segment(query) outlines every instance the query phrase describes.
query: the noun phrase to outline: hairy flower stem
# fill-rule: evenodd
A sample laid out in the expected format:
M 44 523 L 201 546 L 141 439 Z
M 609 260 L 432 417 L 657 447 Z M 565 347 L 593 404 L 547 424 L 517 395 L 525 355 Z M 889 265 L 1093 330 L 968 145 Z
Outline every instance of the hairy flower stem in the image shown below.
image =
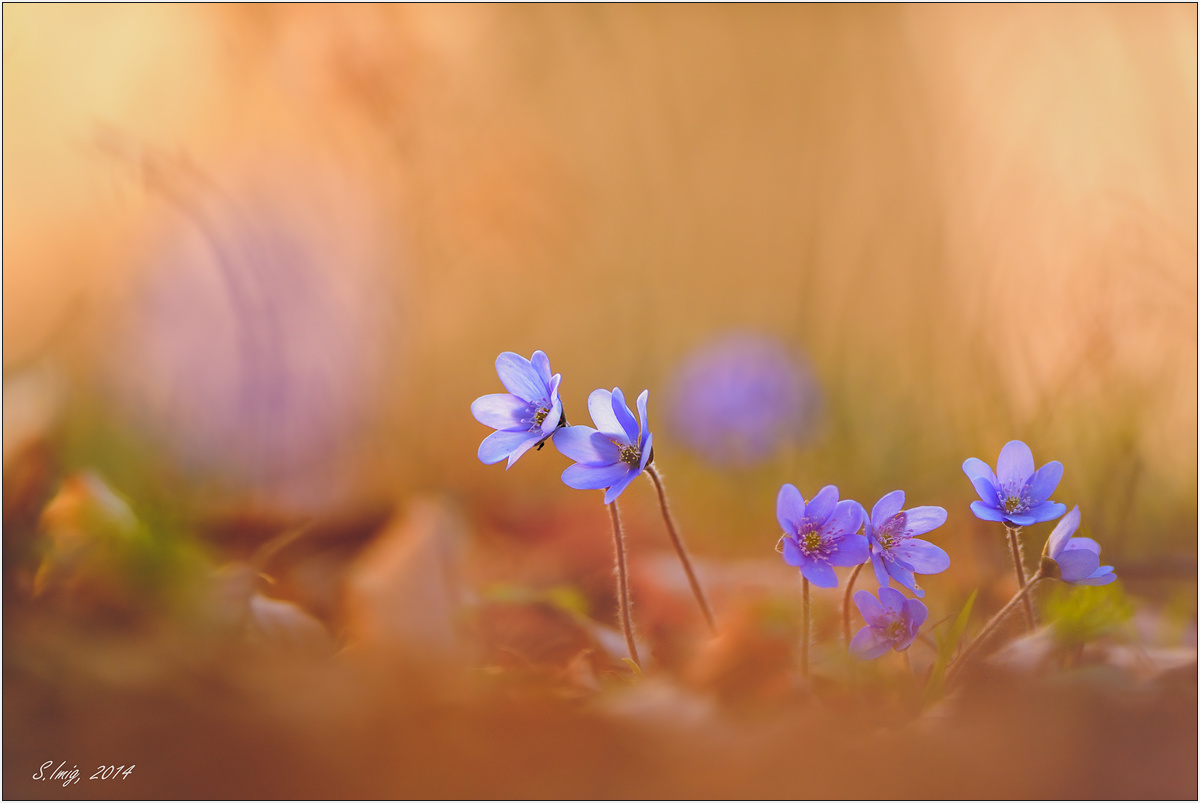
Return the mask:
M 613 536 L 613 547 L 617 553 L 617 611 L 621 617 L 621 630 L 625 631 L 625 645 L 629 650 L 629 656 L 640 670 L 643 662 L 638 656 L 637 645 L 633 641 L 633 620 L 630 609 L 633 604 L 629 597 L 629 571 L 625 565 L 625 537 L 621 530 L 621 514 L 617 512 L 617 504 L 615 500 L 607 509 L 612 514 Z
M 1006 530 L 1014 564 L 1018 584 L 1021 589 L 1026 588 L 1026 582 L 1023 561 L 1023 547 L 1020 536 L 1020 527 L 1014 528 L 1006 525 Z M 1024 616 L 1028 630 L 1033 630 L 1035 626 L 1034 612 L 1029 597 L 1025 595 L 1023 602 Z
M 1035 584 L 1043 580 L 1049 579 L 1040 568 L 1008 603 L 998 612 L 988 622 L 975 638 L 948 667 L 946 675 L 947 684 L 959 672 L 999 627 L 1007 616 L 1023 601 L 1027 601 L 1030 592 Z
M 810 604 L 809 583 L 808 579 L 802 576 L 801 624 L 801 675 L 806 681 L 809 676 L 809 648 L 811 623 L 810 618 Z
M 692 592 L 701 610 L 712 635 L 717 635 L 717 630 L 713 616 L 703 592 L 691 566 L 687 551 L 678 533 L 670 512 L 661 478 L 653 464 L 648 464 L 645 470 L 654 484 L 658 495 L 661 512 L 672 542 L 687 576 Z
M 846 589 L 844 593 L 842 608 L 842 617 L 843 633 L 845 644 L 848 650 L 851 639 L 850 614 L 850 607 L 852 599 L 853 588 L 857 577 L 867 563 L 863 563 L 854 568 L 847 581 Z

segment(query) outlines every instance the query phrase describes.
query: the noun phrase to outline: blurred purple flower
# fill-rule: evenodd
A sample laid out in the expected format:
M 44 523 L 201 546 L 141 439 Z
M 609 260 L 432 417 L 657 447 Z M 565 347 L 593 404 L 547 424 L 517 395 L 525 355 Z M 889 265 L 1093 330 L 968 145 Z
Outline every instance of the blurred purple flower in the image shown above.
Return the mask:
M 838 501 L 838 489 L 831 485 L 825 486 L 807 504 L 796 486 L 784 483 L 777 497 L 777 518 L 784 531 L 782 542 L 782 554 L 787 565 L 799 567 L 802 575 L 816 586 L 824 588 L 836 588 L 838 581 L 832 566 L 855 566 L 868 560 L 869 555 L 866 537 L 857 534 L 865 516 L 862 506 L 853 500 Z
M 1049 521 L 1062 516 L 1066 511 L 1066 505 L 1047 500 L 1059 484 L 1063 473 L 1063 465 L 1057 461 L 1052 461 L 1035 471 L 1033 456 L 1028 446 L 1021 441 L 1013 440 L 1006 444 L 999 455 L 995 475 L 987 464 L 976 458 L 968 458 L 963 465 L 963 471 L 971 481 L 982 500 L 970 503 L 973 513 L 982 520 L 1001 522 L 1018 527 Z
M 854 602 L 867 623 L 853 638 L 849 645 L 850 652 L 860 658 L 869 660 L 879 657 L 891 649 L 902 651 L 908 648 L 915 639 L 919 629 L 928 616 L 928 609 L 920 600 L 906 599 L 901 592 L 884 586 L 879 591 L 878 601 L 869 591 L 861 590 L 854 594 Z
M 1050 535 L 1047 544 L 1047 555 L 1057 563 L 1063 581 L 1080 585 L 1105 585 L 1112 582 L 1116 579 L 1112 566 L 1099 566 L 1100 545 L 1092 539 L 1084 537 L 1072 537 L 1080 523 L 1079 507 L 1075 506 L 1057 525 Z
M 904 491 L 897 490 L 886 495 L 877 502 L 866 522 L 865 531 L 869 544 L 873 567 L 880 586 L 887 587 L 891 578 L 921 597 L 925 592 L 916 585 L 913 573 L 928 574 L 940 573 L 950 566 L 950 560 L 946 552 L 932 543 L 915 537 L 927 533 L 943 524 L 947 517 L 946 509 L 934 506 L 925 506 L 902 510 L 905 498 Z
M 749 333 L 727 334 L 694 350 L 682 362 L 670 384 L 670 421 L 672 429 L 688 448 L 720 467 L 752 465 L 770 457 L 781 445 L 801 440 L 810 428 L 819 405 L 819 391 L 808 365 L 798 360 L 781 341 L 768 336 Z
M 562 479 L 568 486 L 578 489 L 606 489 L 604 504 L 611 504 L 645 468 L 652 454 L 652 436 L 647 427 L 648 390 L 644 390 L 636 400 L 640 421 L 635 420 L 619 387 L 610 391 L 602 389 L 593 390 L 588 399 L 589 411 L 597 429 L 586 426 L 570 426 L 555 432 L 553 442 L 560 452 L 577 463 L 563 471 Z
M 509 393 L 484 395 L 471 404 L 471 412 L 478 422 L 498 430 L 481 441 L 477 457 L 488 466 L 508 458 L 506 469 L 511 467 L 527 450 L 542 442 L 559 427 L 562 419 L 562 406 L 558 391 L 562 374 L 551 375 L 548 357 L 540 350 L 534 352 L 531 360 L 512 352 L 504 352 L 496 359 L 496 372 Z

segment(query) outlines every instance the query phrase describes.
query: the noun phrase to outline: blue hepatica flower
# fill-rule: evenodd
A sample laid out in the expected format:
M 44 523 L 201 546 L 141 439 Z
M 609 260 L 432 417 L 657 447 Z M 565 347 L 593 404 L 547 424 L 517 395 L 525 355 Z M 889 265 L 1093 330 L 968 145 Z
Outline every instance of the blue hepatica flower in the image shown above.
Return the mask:
M 485 464 L 493 464 L 507 458 L 509 467 L 529 449 L 545 440 L 563 423 L 562 406 L 558 391 L 562 374 L 551 375 L 549 361 L 545 353 L 539 350 L 528 360 L 514 352 L 503 352 L 496 360 L 497 374 L 508 393 L 484 395 L 472 402 L 471 411 L 478 422 L 498 430 L 483 440 L 478 449 L 478 457 Z
M 885 587 L 879 589 L 879 599 L 866 590 L 855 592 L 854 601 L 867 624 L 854 636 L 849 645 L 850 652 L 861 659 L 873 659 L 881 656 L 889 650 L 903 651 L 908 648 L 915 639 L 919 629 L 928 616 L 928 609 L 920 600 L 906 599 L 900 591 Z
M 869 555 L 866 537 L 858 534 L 865 515 L 862 506 L 853 500 L 838 501 L 838 489 L 834 485 L 825 486 L 807 504 L 796 486 L 784 483 L 777 497 L 777 518 L 784 532 L 781 550 L 786 564 L 799 568 L 805 578 L 818 587 L 834 588 L 838 582 L 833 566 L 855 566 L 865 562 Z
M 869 543 L 871 560 L 879 585 L 887 586 L 892 578 L 922 598 L 925 592 L 916 585 L 913 573 L 928 574 L 940 573 L 949 567 L 950 559 L 945 551 L 930 542 L 914 537 L 927 533 L 943 524 L 947 518 L 947 511 L 941 507 L 925 506 L 902 510 L 905 498 L 904 491 L 897 490 L 886 495 L 877 502 L 866 522 L 865 531 Z
M 593 390 L 588 399 L 589 411 L 596 428 L 581 425 L 567 427 L 555 433 L 553 441 L 561 453 L 577 462 L 563 472 L 562 479 L 568 486 L 578 489 L 607 489 L 603 503 L 611 504 L 645 468 L 652 454 L 652 436 L 647 427 L 648 390 L 644 390 L 636 400 L 640 421 L 635 420 L 619 387 L 610 391 L 602 389 Z
M 1052 532 L 1047 543 L 1046 554 L 1058 564 L 1062 581 L 1082 585 L 1105 585 L 1112 582 L 1116 579 L 1112 566 L 1099 566 L 1100 545 L 1092 539 L 1084 537 L 1072 537 L 1080 523 L 1079 507 L 1075 506 L 1070 513 L 1063 517 Z
M 963 465 L 963 471 L 971 481 L 982 501 L 971 502 L 972 512 L 981 519 L 1020 527 L 1053 520 L 1066 513 L 1066 505 L 1047 500 L 1060 483 L 1063 472 L 1062 463 L 1053 460 L 1036 471 L 1029 446 L 1015 439 L 1004 446 L 999 456 L 994 474 L 989 466 L 977 458 L 968 458 Z

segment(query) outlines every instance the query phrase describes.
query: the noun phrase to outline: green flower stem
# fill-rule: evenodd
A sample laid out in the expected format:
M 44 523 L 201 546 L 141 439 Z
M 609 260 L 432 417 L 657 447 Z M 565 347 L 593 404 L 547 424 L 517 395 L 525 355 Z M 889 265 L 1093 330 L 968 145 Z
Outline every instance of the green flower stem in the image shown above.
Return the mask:
M 810 604 L 809 581 L 802 576 L 801 624 L 801 677 L 807 680 L 809 676 L 809 648 L 811 624 L 810 615 Z
M 700 608 L 712 635 L 717 635 L 717 630 L 714 618 L 697 578 L 692 568 L 687 551 L 678 533 L 670 512 L 661 478 L 653 464 L 648 464 L 645 470 L 655 486 L 659 501 L 661 512 L 672 542 L 684 569 L 694 596 Z
M 1039 569 L 1030 579 L 1004 607 L 994 615 L 975 638 L 948 667 L 946 675 L 947 685 L 953 678 L 969 661 L 980 648 L 995 632 L 1003 621 L 1018 605 L 1027 600 L 1031 590 L 1037 583 L 1050 578 L 1043 574 L 1043 570 Z
M 631 659 L 641 671 L 641 664 L 634 639 L 631 617 L 631 600 L 629 590 L 623 535 L 616 500 L 609 506 L 613 528 L 613 536 L 616 558 L 616 569 L 618 582 L 617 597 L 619 616 Z
M 842 609 L 842 617 L 843 633 L 845 644 L 848 650 L 851 639 L 850 614 L 850 607 L 852 599 L 853 588 L 857 577 L 863 568 L 867 563 L 863 563 L 855 567 L 852 572 L 847 581 L 846 589 L 844 593 Z
M 1026 582 L 1023 561 L 1023 547 L 1020 536 L 1020 527 L 1014 528 L 1005 524 L 1006 530 L 1014 564 L 1018 585 L 1023 590 L 1026 586 Z M 1035 619 L 1032 604 L 1027 594 L 1023 599 L 1024 616 L 1028 630 L 1033 630 L 1035 626 Z

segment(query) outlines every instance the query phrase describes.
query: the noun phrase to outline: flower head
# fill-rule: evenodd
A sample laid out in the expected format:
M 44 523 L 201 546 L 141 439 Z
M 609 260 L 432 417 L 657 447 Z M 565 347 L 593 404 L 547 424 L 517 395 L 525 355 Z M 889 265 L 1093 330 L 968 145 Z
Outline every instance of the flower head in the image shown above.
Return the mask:
M 838 501 L 838 489 L 831 485 L 823 487 L 807 504 L 795 485 L 783 484 L 777 498 L 777 518 L 784 532 L 781 549 L 786 564 L 798 567 L 805 578 L 818 587 L 834 588 L 838 582 L 833 566 L 854 566 L 865 562 L 869 556 L 866 538 L 858 533 L 865 515 L 862 506 L 853 500 Z
M 1066 505 L 1047 500 L 1062 479 L 1063 467 L 1059 461 L 1051 461 L 1036 471 L 1030 448 L 1021 441 L 1013 440 L 1004 446 L 999 456 L 994 474 L 989 466 L 976 458 L 968 458 L 963 465 L 963 471 L 971 481 L 982 500 L 970 503 L 973 513 L 980 519 L 999 522 L 1018 527 L 1056 519 L 1066 512 Z
M 503 352 L 496 360 L 497 374 L 508 393 L 484 395 L 472 402 L 471 411 L 478 422 L 498 430 L 483 440 L 478 449 L 478 457 L 485 464 L 493 464 L 507 458 L 509 467 L 529 449 L 545 440 L 563 423 L 562 406 L 558 391 L 562 374 L 551 375 L 548 357 L 540 349 L 528 360 L 514 352 Z
M 916 585 L 913 573 L 928 574 L 940 573 L 950 566 L 950 561 L 946 552 L 932 543 L 915 537 L 926 533 L 942 525 L 947 519 L 946 509 L 934 506 L 925 506 L 902 510 L 905 492 L 897 490 L 886 495 L 877 502 L 866 522 L 865 531 L 869 544 L 871 561 L 880 586 L 887 586 L 892 578 L 922 598 L 925 592 Z
M 920 600 L 907 599 L 897 590 L 887 587 L 879 589 L 878 601 L 869 591 L 861 590 L 855 593 L 854 601 L 867 624 L 854 636 L 849 645 L 849 651 L 861 659 L 873 659 L 879 657 L 891 649 L 902 651 L 908 648 L 915 639 L 920 627 L 928 616 L 928 609 Z
M 635 401 L 640 419 L 635 419 L 619 387 L 610 391 L 602 389 L 593 390 L 588 399 L 589 412 L 597 428 L 579 425 L 567 427 L 555 433 L 553 441 L 561 453 L 577 462 L 563 472 L 562 479 L 568 486 L 578 489 L 607 489 L 603 503 L 611 504 L 645 468 L 652 454 L 652 437 L 647 424 L 648 390 L 644 390 Z
M 1046 547 L 1046 555 L 1057 563 L 1062 581 L 1082 585 L 1105 585 L 1112 582 L 1116 579 L 1112 566 L 1099 566 L 1100 545 L 1092 539 L 1084 537 L 1072 537 L 1080 523 L 1079 507 L 1075 506 L 1057 525 L 1050 535 Z

